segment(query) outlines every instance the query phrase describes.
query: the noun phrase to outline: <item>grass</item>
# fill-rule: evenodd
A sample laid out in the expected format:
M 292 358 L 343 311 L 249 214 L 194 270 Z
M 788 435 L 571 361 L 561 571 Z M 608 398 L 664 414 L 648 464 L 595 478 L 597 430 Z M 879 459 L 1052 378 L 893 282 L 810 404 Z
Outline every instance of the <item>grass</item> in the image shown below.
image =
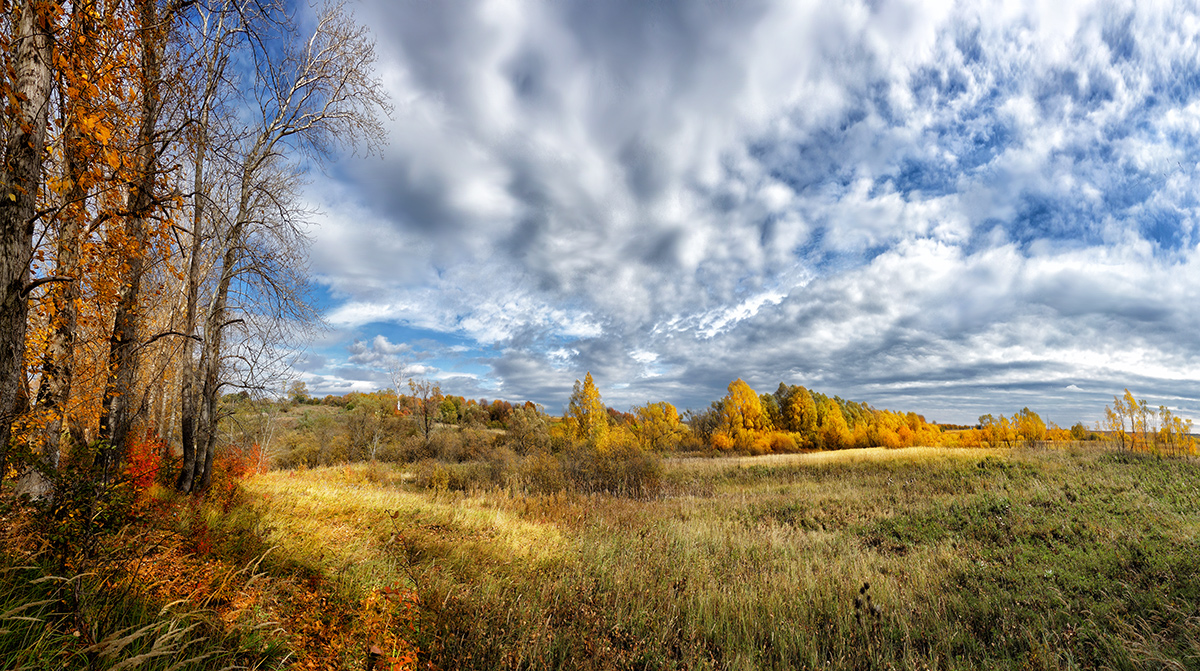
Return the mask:
M 366 465 L 264 474 L 246 484 L 256 501 L 243 523 L 297 567 L 328 578 L 342 597 L 351 601 L 389 584 L 413 590 L 418 606 L 402 635 L 420 647 L 420 660 L 444 669 L 524 669 L 995 668 L 1200 668 L 1199 467 L 1194 462 L 1098 452 L 939 450 L 917 448 L 726 460 L 678 460 L 668 463 L 662 495 L 649 501 L 597 495 L 528 496 L 504 491 L 437 492 L 415 488 L 399 468 Z
M 639 499 L 599 494 L 524 495 L 516 489 L 425 488 L 419 475 L 399 466 L 368 464 L 261 474 L 202 503 L 163 495 L 149 502 L 153 523 L 128 526 L 109 534 L 87 565 L 52 568 L 16 541 L 38 537 L 20 530 L 30 520 L 13 508 L 0 527 L 0 668 L 364 669 L 369 645 L 380 650 L 387 668 L 496 669 L 1093 669 L 1200 668 L 1200 463 L 1100 451 L 911 449 L 731 459 L 669 459 L 654 497 Z
M 264 576 L 257 571 L 259 561 L 239 568 L 209 560 L 192 573 L 180 571 L 180 544 L 154 530 L 128 528 L 106 540 L 101 554 L 75 570 L 46 561 L 43 555 L 24 556 L 12 549 L 0 556 L 0 668 L 31 671 L 45 669 L 160 669 L 169 671 L 236 668 L 251 669 L 281 668 L 289 653 L 273 633 L 274 623 L 236 607 Z M 189 579 L 198 579 L 195 587 L 187 586 L 188 597 L 170 600 L 159 598 Z

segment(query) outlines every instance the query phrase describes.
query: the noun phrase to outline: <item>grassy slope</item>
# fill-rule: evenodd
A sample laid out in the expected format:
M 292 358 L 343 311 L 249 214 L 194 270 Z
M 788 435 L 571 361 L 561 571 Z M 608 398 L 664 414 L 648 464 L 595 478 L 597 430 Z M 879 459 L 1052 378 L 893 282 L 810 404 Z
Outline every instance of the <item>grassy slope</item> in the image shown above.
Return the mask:
M 1097 453 L 871 450 L 777 458 L 677 461 L 669 464 L 665 497 L 646 502 L 606 497 L 528 497 L 501 492 L 437 494 L 410 489 L 397 469 L 363 466 L 272 473 L 254 478 L 247 487 L 265 502 L 254 525 L 281 553 L 332 577 L 347 595 L 398 582 L 415 586 L 422 605 L 409 635 L 439 668 L 1086 668 L 1200 668 L 1200 554 L 1196 539 L 1200 515 L 1199 466 L 1192 462 Z

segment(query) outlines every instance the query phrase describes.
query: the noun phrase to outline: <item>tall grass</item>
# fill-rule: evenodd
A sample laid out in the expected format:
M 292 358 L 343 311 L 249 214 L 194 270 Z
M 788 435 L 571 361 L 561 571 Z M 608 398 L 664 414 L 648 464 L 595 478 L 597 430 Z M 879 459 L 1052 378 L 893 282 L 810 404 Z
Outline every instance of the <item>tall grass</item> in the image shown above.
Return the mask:
M 416 593 L 417 612 L 407 634 L 420 649 L 420 659 L 445 669 L 1041 668 L 1180 668 L 1200 665 L 1196 603 L 1200 603 L 1200 496 L 1196 463 L 1097 452 L 896 450 L 771 459 L 679 461 L 668 463 L 659 497 L 647 501 L 595 493 L 525 494 L 511 488 L 467 491 L 419 489 L 397 468 L 376 465 L 265 474 L 247 485 L 259 499 L 257 528 L 281 553 L 333 577 L 341 589 L 357 595 L 386 584 L 403 584 Z
M 154 574 L 148 565 L 134 569 L 123 561 L 91 564 L 86 572 L 63 575 L 51 564 L 18 562 L 12 554 L 0 555 L 0 669 L 39 671 L 46 669 L 145 669 L 149 670 L 254 669 L 281 668 L 288 658 L 287 648 L 270 634 L 275 623 L 244 619 L 223 624 L 210 610 L 215 600 L 227 597 L 224 588 L 240 588 L 254 577 L 252 564 L 231 575 L 218 573 L 203 602 L 164 604 L 152 595 Z M 136 562 L 153 562 L 145 556 L 132 559 Z

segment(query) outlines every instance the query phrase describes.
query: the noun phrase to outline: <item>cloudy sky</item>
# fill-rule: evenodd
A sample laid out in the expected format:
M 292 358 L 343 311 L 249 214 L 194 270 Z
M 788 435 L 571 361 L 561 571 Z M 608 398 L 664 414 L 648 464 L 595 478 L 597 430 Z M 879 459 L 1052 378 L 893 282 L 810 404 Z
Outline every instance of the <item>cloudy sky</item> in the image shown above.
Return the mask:
M 297 366 L 311 390 L 321 394 L 381 388 L 397 360 L 457 395 L 536 401 L 559 413 L 575 380 L 591 370 L 607 403 L 620 409 L 662 399 L 687 409 L 705 407 L 737 376 L 768 392 L 781 381 L 954 423 L 1029 406 L 1060 424 L 1095 420 L 1122 388 L 1200 421 L 1200 236 L 1196 177 L 1200 166 L 1200 20 L 1194 3 L 702 1 L 362 0 L 355 13 L 378 37 L 378 71 L 395 103 L 383 156 L 345 157 L 312 182 L 308 198 L 320 209 L 310 258 L 317 297 L 329 324 Z

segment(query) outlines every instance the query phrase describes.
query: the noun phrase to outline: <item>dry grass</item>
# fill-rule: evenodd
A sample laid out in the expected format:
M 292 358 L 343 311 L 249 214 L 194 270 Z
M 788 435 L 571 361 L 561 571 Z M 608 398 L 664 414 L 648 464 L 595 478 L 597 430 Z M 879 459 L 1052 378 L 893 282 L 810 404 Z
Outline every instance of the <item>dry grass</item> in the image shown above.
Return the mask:
M 266 503 L 259 526 L 268 543 L 337 579 L 341 589 L 354 594 L 399 580 L 419 594 L 420 613 L 412 634 L 424 660 L 445 668 L 1030 668 L 1195 666 L 1200 660 L 1193 628 L 1200 585 L 1196 538 L 1200 522 L 1195 463 L 1088 452 L 959 450 L 915 448 L 729 459 L 688 459 L 669 462 L 662 496 L 649 502 L 602 495 L 529 496 L 509 491 L 432 492 L 409 485 L 402 470 L 367 465 L 261 475 L 246 486 Z M 854 606 L 865 582 L 874 612 Z

